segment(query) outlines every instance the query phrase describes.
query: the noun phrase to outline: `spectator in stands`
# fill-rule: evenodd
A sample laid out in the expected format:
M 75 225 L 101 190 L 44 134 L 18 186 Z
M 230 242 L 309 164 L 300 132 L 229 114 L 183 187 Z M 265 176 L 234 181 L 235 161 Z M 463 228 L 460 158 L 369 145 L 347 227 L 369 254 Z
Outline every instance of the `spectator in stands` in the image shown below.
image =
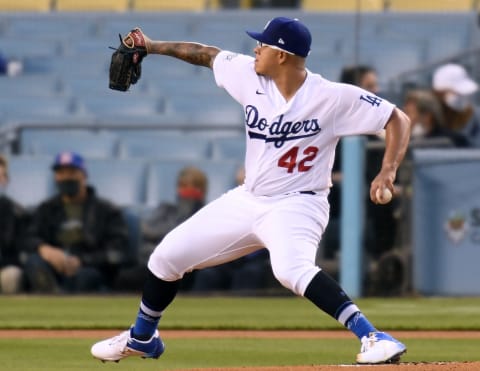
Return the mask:
M 0 75 L 6 75 L 11 77 L 16 76 L 22 73 L 23 71 L 23 64 L 21 61 L 14 59 L 9 59 L 0 52 Z
M 180 171 L 177 178 L 177 202 L 173 204 L 166 202 L 160 204 L 141 220 L 141 241 L 138 256 L 138 265 L 121 270 L 115 284 L 115 289 L 121 291 L 136 291 L 141 290 L 145 278 L 147 274 L 147 262 L 150 255 L 158 243 L 163 239 L 166 234 L 197 211 L 204 206 L 208 183 L 208 179 L 204 172 L 197 168 L 192 166 L 187 166 Z M 188 290 L 192 283 L 194 274 L 190 274 L 182 284 L 182 289 Z
M 6 196 L 5 192 L 8 184 L 8 162 L 6 158 L 0 155 L 0 252 L 0 293 L 5 294 L 14 294 L 23 291 L 23 273 L 20 262 L 21 248 L 21 243 L 28 219 L 27 214 L 23 208 L 15 202 Z
M 340 82 L 341 82 L 358 86 L 374 94 L 378 94 L 379 90 L 378 77 L 376 72 L 374 68 L 370 66 L 366 65 L 356 65 L 354 66 L 348 66 L 343 68 L 340 75 Z
M 445 119 L 440 102 L 430 90 L 415 89 L 408 92 L 405 97 L 403 110 L 409 117 L 412 123 L 412 137 L 411 146 L 416 146 L 416 142 L 420 145 L 428 145 L 429 139 L 431 143 L 430 146 L 435 146 L 436 143 L 441 146 L 449 146 L 464 147 L 468 145 L 466 138 L 462 135 L 451 131 L 445 125 Z
M 5 75 L 7 74 L 8 66 L 8 61 L 4 55 L 0 52 L 0 73 L 1 75 Z
M 470 147 L 480 148 L 480 114 L 479 109 L 474 106 L 473 101 L 474 94 L 478 91 L 478 85 L 468 74 L 464 67 L 458 64 L 446 64 L 439 67 L 434 71 L 432 84 L 433 90 L 441 102 L 447 128 L 456 133 L 464 136 L 468 142 Z
M 348 66 L 343 68 L 340 75 L 340 82 L 358 86 L 367 91 L 376 94 L 379 92 L 378 77 L 374 68 L 366 65 L 358 65 L 354 66 Z M 341 202 L 340 198 L 341 190 L 341 182 L 342 178 L 341 171 L 341 160 L 342 142 L 340 141 L 335 154 L 335 159 L 332 176 L 333 187 L 331 189 L 329 197 L 331 207 L 330 214 L 330 225 L 333 229 L 337 229 L 336 221 L 340 216 Z M 330 256 L 335 253 L 332 250 L 326 253 Z M 369 140 L 377 139 L 376 137 L 370 136 Z M 337 250 L 335 247 L 333 250 Z
M 339 269 L 338 255 L 340 251 L 341 189 L 342 180 L 341 163 L 342 140 L 336 150 L 332 176 L 332 186 L 329 196 L 329 202 L 331 206 L 330 220 L 318 251 L 317 258 L 319 265 L 335 278 L 338 279 Z M 392 249 L 394 245 L 397 227 L 396 210 L 398 206 L 396 200 L 384 205 L 377 205 L 369 201 L 367 194 L 365 201 L 366 215 L 366 223 L 364 243 L 366 252 L 370 260 L 380 259 L 381 255 Z M 355 85 L 374 95 L 379 93 L 378 75 L 373 67 L 366 65 L 345 66 L 340 73 L 340 82 Z M 383 154 L 383 133 L 381 132 L 376 135 L 370 135 L 366 137 L 372 148 L 366 151 L 366 171 L 365 178 L 366 182 L 375 177 L 376 171 L 381 165 Z M 365 292 L 374 294 L 369 286 L 372 280 L 371 273 L 367 272 L 365 283 Z
M 268 250 L 262 249 L 245 256 L 237 260 L 228 263 L 206 268 L 195 272 L 195 276 L 191 290 L 195 292 L 223 291 L 242 292 L 255 293 L 255 291 L 269 287 L 269 277 L 274 277 L 270 267 Z M 244 166 L 240 166 L 236 172 L 235 179 L 238 186 L 244 185 L 245 171 Z M 278 284 L 271 282 L 277 286 Z
M 58 192 L 55 196 L 45 201 L 35 210 L 28 238 L 27 245 L 32 254 L 27 261 L 25 270 L 29 287 L 34 292 L 48 293 L 69 292 L 73 293 L 98 291 L 107 289 L 120 266 L 125 263 L 128 249 L 128 231 L 126 223 L 120 210 L 109 202 L 97 197 L 93 187 L 87 184 L 87 171 L 82 156 L 72 152 L 62 152 L 56 156 L 52 167 Z

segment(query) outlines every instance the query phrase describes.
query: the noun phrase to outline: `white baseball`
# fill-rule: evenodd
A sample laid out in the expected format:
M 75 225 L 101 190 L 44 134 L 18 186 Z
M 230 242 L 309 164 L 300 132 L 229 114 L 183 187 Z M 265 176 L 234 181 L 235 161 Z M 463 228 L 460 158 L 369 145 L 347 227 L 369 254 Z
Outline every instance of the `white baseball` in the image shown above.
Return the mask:
M 386 204 L 390 202 L 392 198 L 392 194 L 390 190 L 388 188 L 384 188 L 382 193 L 381 188 L 378 188 L 376 191 L 376 198 L 378 203 L 381 204 Z

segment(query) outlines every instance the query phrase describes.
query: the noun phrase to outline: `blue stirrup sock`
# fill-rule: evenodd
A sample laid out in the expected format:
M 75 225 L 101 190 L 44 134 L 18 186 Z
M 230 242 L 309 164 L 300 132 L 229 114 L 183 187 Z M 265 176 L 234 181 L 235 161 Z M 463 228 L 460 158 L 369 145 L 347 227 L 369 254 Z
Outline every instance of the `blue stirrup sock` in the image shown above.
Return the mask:
M 159 321 L 161 317 L 161 313 L 156 313 L 150 310 L 146 307 L 142 300 L 132 332 L 132 336 L 136 339 L 141 340 L 147 340 L 151 338 L 155 332 L 158 326 Z
M 142 340 L 148 340 L 153 336 L 158 326 L 159 321 L 164 310 L 173 300 L 177 294 L 180 281 L 165 281 L 158 278 L 152 273 L 149 270 L 145 283 L 143 291 L 142 298 L 136 320 L 132 330 L 132 335 L 135 339 Z
M 368 337 L 370 332 L 378 331 L 376 329 L 360 311 L 355 312 L 347 321 L 345 325 L 352 332 L 361 340 L 364 336 Z
M 364 336 L 368 336 L 370 332 L 377 331 L 374 327 L 360 311 L 336 281 L 321 269 L 314 277 L 303 295 L 319 308 L 334 318 L 351 331 L 360 339 Z

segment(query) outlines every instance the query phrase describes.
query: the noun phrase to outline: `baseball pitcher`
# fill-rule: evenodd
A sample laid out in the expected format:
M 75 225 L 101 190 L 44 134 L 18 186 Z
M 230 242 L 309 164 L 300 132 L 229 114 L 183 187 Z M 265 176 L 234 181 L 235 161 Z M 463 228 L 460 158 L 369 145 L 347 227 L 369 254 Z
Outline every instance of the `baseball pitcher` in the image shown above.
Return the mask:
M 246 31 L 248 35 L 257 41 L 253 57 L 192 42 L 171 42 L 150 40 L 138 27 L 131 31 L 122 41 L 111 64 L 110 87 L 123 91 L 140 78 L 140 65 L 142 58 L 149 54 L 160 54 L 212 69 L 216 84 L 225 90 L 243 107 L 246 145 L 245 164 L 246 176 L 244 184 L 231 190 L 206 206 L 167 235 L 151 254 L 148 264 L 149 271 L 135 324 L 128 330 L 115 337 L 94 344 L 91 350 L 94 357 L 104 361 L 117 361 L 132 355 L 157 359 L 165 350 L 157 329 L 160 318 L 177 293 L 179 283 L 185 273 L 231 261 L 264 247 L 268 249 L 274 274 L 278 281 L 297 295 L 305 297 L 356 335 L 362 344 L 356 359 L 357 364 L 372 364 L 397 362 L 406 350 L 406 346 L 388 334 L 375 328 L 339 285 L 315 264 L 316 250 L 329 219 L 328 193 L 331 186 L 331 173 L 336 145 L 342 136 L 372 134 L 386 129 L 386 146 L 382 165 L 370 186 L 371 202 L 382 203 L 376 194 L 383 195 L 385 188 L 394 193 L 393 183 L 409 142 L 410 123 L 405 114 L 388 101 L 355 86 L 331 82 L 306 68 L 305 63 L 311 48 L 311 33 L 299 20 L 279 17 L 269 21 L 261 32 Z

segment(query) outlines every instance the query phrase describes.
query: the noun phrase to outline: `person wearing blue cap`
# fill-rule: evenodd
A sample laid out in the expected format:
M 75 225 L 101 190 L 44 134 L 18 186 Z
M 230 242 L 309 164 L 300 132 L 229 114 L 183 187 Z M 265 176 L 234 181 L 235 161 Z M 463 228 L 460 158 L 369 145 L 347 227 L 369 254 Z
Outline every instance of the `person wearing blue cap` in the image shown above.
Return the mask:
M 356 86 L 332 82 L 306 68 L 306 60 L 311 50 L 312 38 L 308 28 L 297 19 L 278 17 L 268 22 L 262 32 L 246 31 L 257 42 L 253 57 L 193 42 L 152 41 L 137 27 L 122 41 L 132 49 L 144 45 L 148 54 L 167 55 L 193 64 L 211 68 L 217 85 L 225 89 L 243 108 L 245 115 L 246 146 L 244 183 L 214 200 L 166 235 L 151 254 L 147 265 L 149 270 L 136 320 L 132 327 L 115 337 L 95 343 L 91 349 L 92 356 L 104 361 L 118 361 L 131 355 L 157 359 L 165 350 L 157 328 L 162 315 L 177 293 L 180 281 L 185 273 L 232 261 L 264 248 L 269 252 L 271 267 L 276 279 L 295 294 L 306 298 L 355 334 L 362 343 L 356 358 L 357 363 L 375 364 L 397 362 L 406 349 L 404 344 L 374 327 L 338 283 L 315 264 L 315 255 L 329 218 L 328 197 L 335 149 L 340 137 L 373 134 L 385 129 L 386 144 L 381 167 L 371 182 L 369 195 L 372 202 L 383 204 L 389 202 L 388 191 L 394 193 L 393 183 L 409 142 L 410 122 L 405 114 L 388 101 Z
M 33 252 L 27 261 L 25 270 L 29 289 L 33 292 L 45 293 L 74 292 L 90 292 L 108 289 L 119 267 L 126 262 L 128 247 L 128 237 L 127 226 L 120 210 L 110 203 L 96 196 L 94 188 L 87 183 L 87 171 L 83 157 L 75 152 L 61 152 L 55 157 L 52 168 L 58 193 L 38 206 L 34 213 L 33 221 L 28 234 L 28 250 Z

